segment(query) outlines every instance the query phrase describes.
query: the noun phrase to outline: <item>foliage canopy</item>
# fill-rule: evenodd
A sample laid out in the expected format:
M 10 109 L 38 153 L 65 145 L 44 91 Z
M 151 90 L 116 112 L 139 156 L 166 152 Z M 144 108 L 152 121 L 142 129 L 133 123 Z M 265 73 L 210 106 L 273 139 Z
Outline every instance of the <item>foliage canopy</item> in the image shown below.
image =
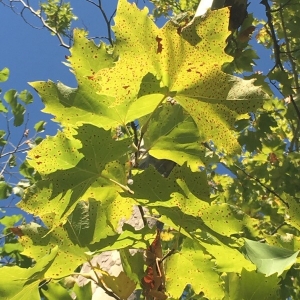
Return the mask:
M 24 194 L 18 206 L 41 220 L 17 226 L 21 216 L 6 216 L 0 220 L 7 238 L 1 250 L 3 257 L 13 256 L 14 266 L 5 265 L 0 270 L 0 295 L 7 299 L 26 299 L 29 292 L 32 299 L 71 299 L 71 294 L 78 299 L 91 299 L 90 285 L 80 286 L 73 283 L 70 288 L 63 279 L 76 277 L 78 268 L 103 251 L 120 250 L 124 271 L 116 278 L 95 267 L 96 283 L 116 299 L 127 299 L 135 289 L 143 289 L 145 299 L 282 299 L 298 296 L 297 258 L 299 251 L 299 126 L 300 114 L 297 102 L 298 76 L 298 56 L 291 57 L 298 40 L 292 36 L 296 30 L 285 23 L 287 10 L 298 21 L 295 7 L 274 1 L 272 11 L 267 1 L 263 1 L 268 17 L 272 12 L 274 20 L 281 20 L 281 27 L 269 17 L 257 36 L 260 42 L 274 49 L 275 66 L 266 76 L 256 72 L 243 78 L 235 74 L 253 70 L 253 60 L 257 57 L 249 42 L 255 20 L 250 15 L 238 30 L 227 30 L 234 10 L 227 7 L 210 11 L 204 16 L 183 20 L 177 16 L 184 10 L 193 13 L 197 5 L 192 1 L 160 1 L 151 19 L 147 8 L 141 10 L 126 0 L 119 0 L 113 28 L 115 39 L 113 46 L 88 40 L 86 30 L 74 29 L 73 42 L 66 64 L 74 74 L 79 87 L 74 88 L 50 81 L 29 83 L 41 97 L 45 105 L 44 112 L 54 115 L 61 128 L 56 135 L 36 139 L 19 171 L 27 179 Z M 0 112 L 13 114 L 15 127 L 23 123 L 24 106 L 33 101 L 30 92 L 10 90 L 2 96 L 7 105 L 0 103 Z M 70 5 L 58 6 L 56 0 L 42 5 L 54 34 L 65 34 L 73 17 Z M 154 219 L 165 226 L 162 231 L 146 226 L 138 230 L 125 222 L 132 216 L 134 206 L 141 208 L 141 220 Z M 152 18 L 166 13 L 171 6 L 174 15 L 161 29 L 156 26 Z M 0 197 L 4 200 L 13 190 L 4 177 L 0 182 Z M 266 79 L 270 80 L 290 101 L 276 99 Z M 129 249 L 145 249 L 146 267 L 141 262 L 141 253 L 129 256 Z M 0 133 L 1 158 L 7 142 L 3 129 Z M 274 34 L 286 42 L 279 54 Z M 0 82 L 8 79 L 9 71 L 5 68 L 0 73 Z M 44 122 L 38 122 L 35 127 L 37 133 L 43 131 Z M 60 23 L 51 17 L 56 10 Z M 218 172 L 221 165 L 230 175 Z M 90 280 L 91 274 L 80 274 Z M 242 5 L 242 1 L 236 1 L 233 5 Z

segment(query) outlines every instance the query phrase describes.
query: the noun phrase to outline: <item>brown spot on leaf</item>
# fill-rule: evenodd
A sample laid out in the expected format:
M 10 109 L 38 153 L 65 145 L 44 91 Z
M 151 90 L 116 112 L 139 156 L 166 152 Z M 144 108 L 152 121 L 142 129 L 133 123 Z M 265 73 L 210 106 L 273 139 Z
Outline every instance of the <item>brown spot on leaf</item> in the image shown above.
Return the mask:
M 158 42 L 157 49 L 157 53 L 161 53 L 163 49 L 163 47 L 161 43 L 162 40 L 163 39 L 157 36 L 156 38 L 157 44 Z

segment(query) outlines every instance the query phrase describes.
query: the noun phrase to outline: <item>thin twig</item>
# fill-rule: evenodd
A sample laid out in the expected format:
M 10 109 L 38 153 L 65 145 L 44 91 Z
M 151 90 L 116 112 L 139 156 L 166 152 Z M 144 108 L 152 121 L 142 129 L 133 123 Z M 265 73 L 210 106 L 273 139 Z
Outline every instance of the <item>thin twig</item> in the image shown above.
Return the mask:
M 111 28 L 111 23 L 112 19 L 116 12 L 116 8 L 110 17 L 109 19 L 106 14 L 106 13 L 103 8 L 101 0 L 98 0 L 98 4 L 94 2 L 91 0 L 85 0 L 88 2 L 94 5 L 99 8 L 100 11 L 103 17 L 106 24 L 108 36 L 107 39 L 111 45 L 112 46 L 113 46 L 113 42 Z
M 268 0 L 262 0 L 260 3 L 264 5 L 266 10 L 267 22 L 268 25 L 270 29 L 271 37 L 273 41 L 274 54 L 275 58 L 275 62 L 276 66 L 280 66 L 279 67 L 283 72 L 284 70 L 284 69 L 281 62 L 280 55 L 280 49 L 277 39 L 274 27 L 272 22 L 272 18 L 270 4 L 269 6 Z
M 36 11 L 30 6 L 28 1 L 25 2 L 24 0 L 12 0 L 8 1 L 11 3 L 15 2 L 19 2 L 23 5 L 23 9 L 22 9 L 20 14 L 24 21 L 32 27 L 34 28 L 38 28 L 29 23 L 23 15 L 24 10 L 27 9 L 42 22 L 43 26 L 49 30 L 51 32 L 57 37 L 59 41 L 61 46 L 68 49 L 70 48 L 70 46 L 64 43 L 62 36 L 54 29 L 48 25 L 42 15 Z M 12 5 L 10 5 L 10 8 L 16 13 Z
M 248 177 L 254 180 L 267 190 L 268 192 L 272 194 L 279 199 L 289 208 L 289 204 L 284 200 L 274 191 L 261 182 L 259 179 L 249 174 L 243 169 L 239 167 L 239 166 L 235 164 L 234 166 L 240 170 Z
M 291 54 L 290 40 L 289 39 L 287 33 L 286 25 L 285 24 L 285 20 L 283 16 L 283 12 L 284 11 L 280 10 L 279 11 L 281 22 L 281 24 L 283 32 L 285 43 L 287 51 L 287 55 L 289 59 L 291 66 L 294 79 L 296 88 L 299 88 L 299 83 L 298 78 L 297 67 Z
M 291 103 L 292 103 L 294 107 L 299 121 L 300 121 L 300 111 L 295 101 L 296 100 L 294 100 L 292 95 L 289 96 Z

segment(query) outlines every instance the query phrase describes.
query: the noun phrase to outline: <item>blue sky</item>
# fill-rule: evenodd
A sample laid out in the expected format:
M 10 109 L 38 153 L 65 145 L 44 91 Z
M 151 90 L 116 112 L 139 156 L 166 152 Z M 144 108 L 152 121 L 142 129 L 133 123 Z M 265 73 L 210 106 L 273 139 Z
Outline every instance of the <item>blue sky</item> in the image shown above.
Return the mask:
M 55 82 L 60 81 L 69 86 L 76 87 L 76 81 L 73 75 L 63 63 L 66 55 L 70 55 L 68 49 L 61 47 L 57 38 L 53 36 L 45 29 L 38 30 L 26 24 L 22 18 L 11 10 L 0 3 L 0 39 L 1 43 L 0 52 L 0 69 L 7 66 L 11 72 L 9 80 L 1 85 L 2 92 L 12 88 L 21 91 L 26 89 L 33 93 L 34 97 L 34 103 L 28 106 L 29 119 L 28 128 L 32 128 L 35 123 L 41 120 L 46 120 L 47 122 L 45 134 L 54 135 L 58 127 L 50 122 L 51 116 L 42 113 L 43 104 L 36 93 L 27 83 L 31 81 L 42 81 L 51 80 Z M 70 0 L 74 13 L 79 19 L 73 23 L 72 27 L 86 28 L 90 31 L 90 36 L 107 36 L 107 29 L 99 9 L 91 4 L 84 0 Z M 249 12 L 255 11 L 255 15 L 261 18 L 265 18 L 264 6 L 260 5 L 256 0 L 249 7 Z M 109 17 L 117 5 L 117 0 L 103 0 L 104 8 Z M 25 14 L 28 21 L 35 26 L 41 26 L 40 22 L 29 13 Z M 0 115 L 0 130 L 4 127 L 5 120 Z M 37 9 L 38 0 L 31 0 L 30 3 Z M 267 71 L 270 65 L 259 66 L 260 70 Z M 13 138 L 16 138 L 21 129 L 17 129 Z M 263 56 L 267 55 L 259 50 L 259 54 Z M 143 7 L 143 0 L 138 1 Z M 0 207 L 4 205 L 4 201 L 2 201 Z M 16 11 L 21 11 L 17 7 Z

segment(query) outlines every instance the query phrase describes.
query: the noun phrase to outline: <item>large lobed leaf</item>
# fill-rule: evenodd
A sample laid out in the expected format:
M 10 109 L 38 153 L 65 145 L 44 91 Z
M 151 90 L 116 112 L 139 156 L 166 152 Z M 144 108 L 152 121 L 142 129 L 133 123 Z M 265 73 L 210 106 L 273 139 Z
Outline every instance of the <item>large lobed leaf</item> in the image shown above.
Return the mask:
M 39 284 L 41 280 L 45 279 L 45 274 L 53 262 L 53 261 L 57 255 L 58 247 L 54 247 L 45 255 L 40 258 L 33 267 L 28 269 L 22 268 L 16 266 L 12 267 L 6 267 L 0 268 L 0 291 L 1 299 L 20 300 L 27 300 L 29 295 L 31 300 L 40 300 L 40 297 L 38 289 Z
M 29 157 L 33 159 L 28 161 L 46 178 L 39 182 L 28 190 L 23 200 L 18 206 L 33 214 L 41 217 L 50 229 L 65 223 L 68 217 L 72 212 L 79 201 L 91 199 L 102 202 L 102 206 L 99 210 L 106 210 L 106 212 L 112 220 L 110 221 L 116 230 L 119 221 L 122 217 L 129 218 L 134 201 L 120 197 L 118 193 L 122 189 L 118 185 L 126 185 L 126 172 L 124 164 L 125 155 L 128 150 L 130 140 L 115 141 L 111 136 L 111 132 L 99 128 L 91 125 L 85 125 L 80 127 L 77 131 L 71 129 L 72 135 L 69 131 L 60 133 L 54 137 L 49 137 L 43 141 L 40 145 L 30 152 Z M 45 221 L 49 215 L 52 222 Z
M 259 87 L 253 85 L 253 81 L 246 81 L 222 72 L 221 67 L 223 63 L 231 59 L 224 51 L 226 39 L 229 34 L 228 29 L 229 10 L 227 8 L 212 12 L 205 18 L 196 18 L 190 26 L 184 29 L 181 34 L 176 24 L 170 21 L 162 29 L 158 28 L 148 16 L 147 8 L 141 11 L 133 4 L 129 3 L 125 0 L 120 0 L 113 29 L 116 37 L 116 41 L 113 54 L 109 54 L 103 43 L 99 47 L 86 38 L 84 31 L 76 30 L 74 34 L 74 45 L 71 50 L 71 57 L 67 58 L 78 82 L 78 88 L 70 88 L 60 83 L 56 84 L 52 82 L 37 82 L 31 84 L 40 94 L 46 106 L 45 111 L 55 115 L 57 120 L 64 125 L 88 123 L 108 129 L 119 124 L 124 125 L 129 122 L 153 112 L 159 103 L 170 96 L 177 100 L 193 119 L 199 131 L 199 142 L 213 140 L 217 146 L 231 152 L 236 151 L 239 147 L 231 132 L 235 119 L 241 114 L 253 111 L 261 105 L 266 95 Z M 157 148 L 155 154 L 161 157 Z M 162 150 L 166 149 L 165 142 L 162 146 Z

